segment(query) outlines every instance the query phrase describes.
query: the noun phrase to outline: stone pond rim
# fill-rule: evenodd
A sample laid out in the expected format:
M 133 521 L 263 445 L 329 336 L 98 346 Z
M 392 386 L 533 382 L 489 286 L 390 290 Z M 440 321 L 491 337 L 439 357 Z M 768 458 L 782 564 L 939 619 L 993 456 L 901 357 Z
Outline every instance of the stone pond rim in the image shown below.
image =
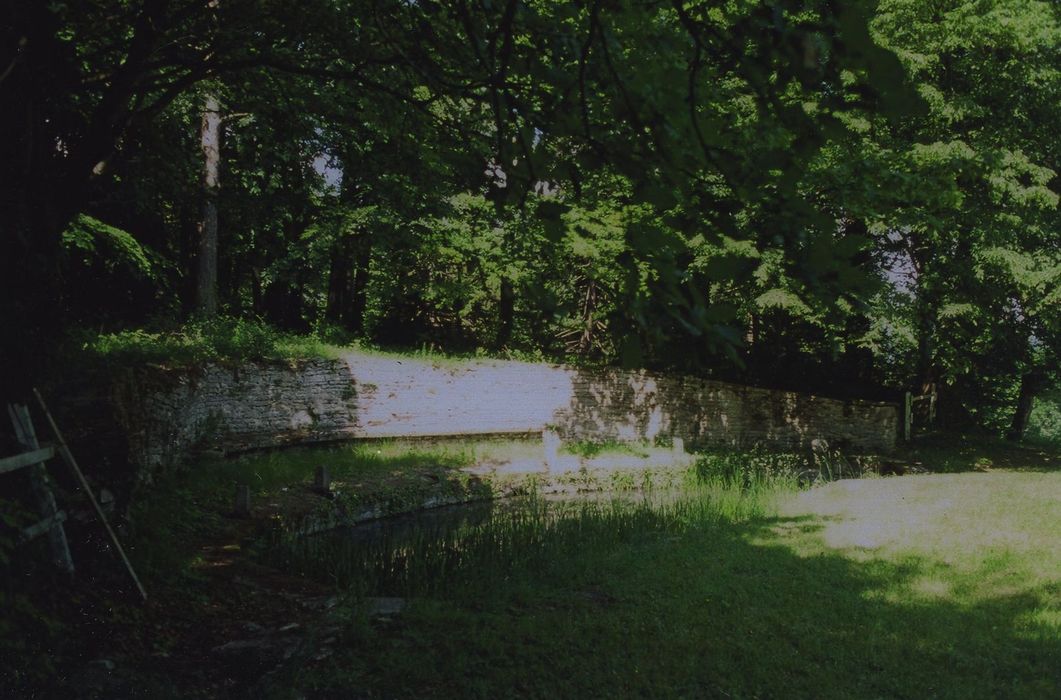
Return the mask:
M 591 369 L 503 360 L 435 360 L 350 353 L 338 358 L 215 364 L 183 368 L 141 367 L 129 370 L 107 387 L 96 387 L 93 400 L 80 402 L 92 425 L 119 431 L 126 454 L 113 456 L 131 466 L 135 483 L 147 483 L 209 449 L 225 453 L 295 444 L 312 444 L 362 438 L 437 437 L 531 434 L 550 427 L 566 441 L 633 441 L 680 437 L 690 449 L 717 447 L 807 449 L 811 440 L 822 439 L 851 452 L 889 453 L 895 445 L 902 412 L 898 404 L 876 401 L 846 400 L 745 386 L 685 375 L 614 369 Z

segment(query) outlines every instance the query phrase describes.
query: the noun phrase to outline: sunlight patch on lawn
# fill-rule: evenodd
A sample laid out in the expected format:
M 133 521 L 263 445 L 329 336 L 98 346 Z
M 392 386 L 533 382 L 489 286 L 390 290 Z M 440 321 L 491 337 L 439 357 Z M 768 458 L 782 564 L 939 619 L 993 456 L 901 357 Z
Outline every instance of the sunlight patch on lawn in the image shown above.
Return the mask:
M 910 587 L 913 592 L 921 597 L 930 599 L 941 598 L 948 598 L 951 594 L 951 586 L 948 582 L 932 577 L 922 577 L 912 582 Z
M 1046 599 L 1056 598 L 1061 580 L 1061 474 L 1003 472 L 987 474 L 951 474 L 837 482 L 797 494 L 781 502 L 780 516 L 804 524 L 802 537 L 782 537 L 785 544 L 805 557 L 832 550 L 858 562 L 878 560 L 904 564 L 921 571 L 918 576 L 892 589 L 890 597 L 914 596 L 947 597 L 966 603 L 1004 596 L 1046 591 Z M 816 532 L 805 526 L 810 517 L 821 527 Z
M 1045 607 L 1022 614 L 1017 620 L 1017 630 L 1023 637 L 1031 639 L 1056 639 L 1061 636 L 1061 604 L 1056 604 L 1050 607 Z

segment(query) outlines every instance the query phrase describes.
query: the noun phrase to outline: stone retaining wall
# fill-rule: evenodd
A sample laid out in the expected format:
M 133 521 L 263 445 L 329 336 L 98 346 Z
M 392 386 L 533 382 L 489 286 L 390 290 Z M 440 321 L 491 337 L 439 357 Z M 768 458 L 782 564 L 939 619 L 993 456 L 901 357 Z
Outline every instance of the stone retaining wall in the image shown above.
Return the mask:
M 526 433 L 551 427 L 565 439 L 628 440 L 682 437 L 688 447 L 732 445 L 801 448 L 817 437 L 856 452 L 885 452 L 894 446 L 900 410 L 896 404 L 841 400 L 734 385 L 687 376 L 616 370 L 583 370 L 570 367 L 503 361 L 436 361 L 351 354 L 337 360 L 256 363 L 233 367 L 213 365 L 197 370 L 142 369 L 134 373 L 114 392 L 119 418 L 128 437 L 131 462 L 150 471 L 178 464 L 200 449 L 234 451 L 295 443 L 361 438 Z

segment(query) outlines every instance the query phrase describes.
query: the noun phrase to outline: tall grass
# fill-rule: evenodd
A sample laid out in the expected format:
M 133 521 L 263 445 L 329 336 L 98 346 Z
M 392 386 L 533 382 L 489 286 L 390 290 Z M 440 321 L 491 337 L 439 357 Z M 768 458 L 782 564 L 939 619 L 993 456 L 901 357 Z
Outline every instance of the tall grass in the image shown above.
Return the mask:
M 491 445 L 488 441 L 463 440 L 421 440 L 380 439 L 376 440 L 341 443 L 335 445 L 288 448 L 245 454 L 217 465 L 213 470 L 222 477 L 249 479 L 251 484 L 259 483 L 265 487 L 295 483 L 311 478 L 317 466 L 327 465 L 333 478 L 366 480 L 406 474 L 416 479 L 413 469 L 452 470 L 475 465 L 480 451 L 489 449 Z
M 646 458 L 651 454 L 647 451 L 648 443 L 644 442 L 623 442 L 615 440 L 605 440 L 603 441 L 580 441 L 563 444 L 561 448 L 561 453 L 573 454 L 586 459 L 607 455 L 626 455 Z
M 460 510 L 453 519 L 403 526 L 400 520 L 376 529 L 374 537 L 359 537 L 357 528 L 301 538 L 277 530 L 263 555 L 267 562 L 285 570 L 329 582 L 358 595 L 430 596 L 461 589 L 500 586 L 517 571 L 535 570 L 565 562 L 562 566 L 578 565 L 578 553 L 607 551 L 644 538 L 658 538 L 724 522 L 741 522 L 772 513 L 775 496 L 795 487 L 795 477 L 788 472 L 769 472 L 759 463 L 735 459 L 726 462 L 727 474 L 694 470 L 681 490 L 648 491 L 631 498 L 550 500 L 537 495 L 497 504 L 478 518 Z
M 214 319 L 191 321 L 178 328 L 154 331 L 135 329 L 105 333 L 86 330 L 73 333 L 69 341 L 74 347 L 67 348 L 67 354 L 76 362 L 89 362 L 99 366 L 125 367 L 151 363 L 173 366 L 191 366 L 220 361 L 238 362 L 271 359 L 335 358 L 342 350 L 313 336 L 298 335 L 277 330 L 260 320 L 224 317 Z
M 278 329 L 258 318 L 221 316 L 211 319 L 194 319 L 179 325 L 151 328 L 138 328 L 105 332 L 84 328 L 71 331 L 64 345 L 64 353 L 71 361 L 98 366 L 128 367 L 148 363 L 179 367 L 200 365 L 209 362 L 240 362 L 266 360 L 295 360 L 319 358 L 333 359 L 348 353 L 402 359 L 412 358 L 457 366 L 468 361 L 497 359 L 530 362 L 543 362 L 562 358 L 547 356 L 540 351 L 506 350 L 496 354 L 481 348 L 471 352 L 459 353 L 445 352 L 433 345 L 424 344 L 416 347 L 382 348 L 350 334 L 328 327 L 320 327 L 315 333 L 300 334 Z M 577 363 L 578 358 L 565 358 Z
M 506 514 L 507 521 L 464 538 L 429 540 L 430 553 L 382 548 L 366 568 L 380 570 L 377 594 L 430 593 L 411 600 L 399 619 L 377 620 L 356 599 L 335 614 L 342 621 L 333 661 L 320 664 L 294 661 L 276 685 L 311 697 L 531 697 L 1056 698 L 1061 684 L 1056 500 L 1058 473 L 997 473 L 872 480 L 839 488 L 825 486 L 782 501 L 777 517 L 756 518 L 754 479 L 710 480 L 707 499 L 688 491 L 677 502 L 568 504 L 569 518 L 530 513 Z M 745 498 L 747 522 L 730 523 L 711 491 Z
M 443 477 L 475 462 L 478 445 L 470 441 L 439 443 L 381 440 L 322 447 L 294 448 L 249 453 L 232 459 L 214 458 L 204 459 L 154 485 L 149 494 L 136 500 L 130 510 L 132 533 L 128 546 L 135 565 L 147 578 L 169 578 L 180 572 L 186 573 L 197 554 L 197 543 L 208 533 L 223 529 L 223 515 L 231 510 L 234 487 L 238 484 L 249 485 L 255 501 L 271 498 L 284 489 L 310 484 L 317 466 L 326 465 L 335 479 L 351 480 L 364 491 L 401 493 L 396 484 L 417 480 L 420 473 L 433 473 Z

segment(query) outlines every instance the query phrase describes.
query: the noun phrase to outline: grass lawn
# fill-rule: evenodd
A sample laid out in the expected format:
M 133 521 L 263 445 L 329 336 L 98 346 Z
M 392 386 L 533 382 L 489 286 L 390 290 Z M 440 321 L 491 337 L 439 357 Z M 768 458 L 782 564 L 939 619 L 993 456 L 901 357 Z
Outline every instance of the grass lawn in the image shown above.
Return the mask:
M 386 496 L 458 482 L 469 466 L 541 459 L 541 443 L 393 441 L 263 453 L 212 463 L 165 483 L 135 511 L 127 548 L 153 597 L 146 606 L 103 593 L 124 585 L 111 557 L 100 563 L 97 583 L 83 567 L 84 584 L 61 609 L 81 611 L 66 634 L 33 642 L 59 669 L 27 665 L 25 680 L 55 676 L 56 697 L 215 697 L 304 698 L 392 697 L 1061 698 L 1061 475 L 1056 454 L 970 440 L 955 447 L 925 443 L 901 459 L 941 468 L 929 475 L 841 480 L 798 492 L 792 470 L 801 468 L 796 455 L 724 454 L 702 457 L 681 481 L 682 495 L 652 487 L 644 503 L 636 490 L 577 502 L 532 499 L 526 507 L 497 506 L 484 517 L 463 512 L 455 527 L 378 525 L 384 537 L 356 542 L 340 533 L 266 541 L 261 529 L 277 506 L 325 500 L 308 489 L 314 467 L 326 462 L 344 492 Z M 652 462 L 655 447 L 575 446 L 566 459 Z M 228 518 L 234 483 L 250 483 L 263 516 L 248 520 Z M 403 598 L 406 607 L 395 616 L 372 613 L 381 596 Z
M 700 502 L 637 509 L 597 509 L 549 526 L 509 527 L 500 538 L 505 556 L 485 558 L 475 537 L 449 546 L 466 551 L 463 559 L 446 559 L 450 572 L 433 571 L 434 583 L 372 593 L 409 595 L 409 606 L 398 618 L 372 619 L 355 599 L 338 614 L 344 623 L 334 654 L 323 659 L 299 659 L 268 682 L 275 697 L 622 697 L 1061 698 L 1061 472 L 1038 471 L 952 474 L 844 481 L 781 497 L 774 508 L 729 509 L 726 516 Z

